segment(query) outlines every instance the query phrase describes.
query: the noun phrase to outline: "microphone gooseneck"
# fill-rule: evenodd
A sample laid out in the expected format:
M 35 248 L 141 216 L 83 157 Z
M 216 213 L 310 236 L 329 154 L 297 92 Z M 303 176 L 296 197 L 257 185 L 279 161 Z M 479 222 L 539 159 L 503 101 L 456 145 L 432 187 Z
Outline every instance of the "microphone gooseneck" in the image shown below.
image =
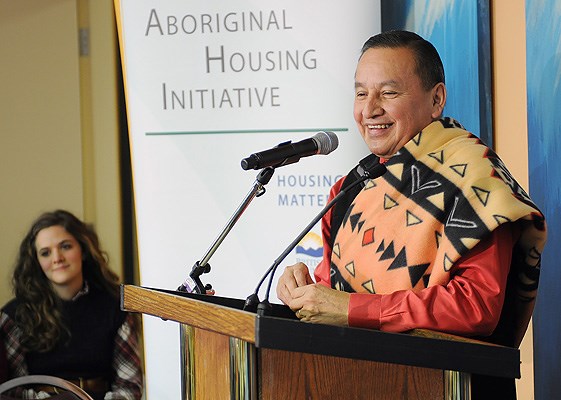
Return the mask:
M 323 216 L 352 188 L 368 179 L 375 179 L 386 173 L 386 166 L 379 163 L 379 157 L 371 154 L 360 161 L 356 169 L 361 175 L 359 179 L 338 193 L 313 219 L 279 256 L 267 270 L 260 280 L 255 290 L 246 300 L 244 306 L 244 310 L 249 311 L 256 311 L 260 315 L 265 315 L 271 307 L 269 301 L 271 288 L 275 272 L 278 267 L 283 260 Z M 265 298 L 262 302 L 259 302 L 258 293 L 267 276 L 269 277 Z

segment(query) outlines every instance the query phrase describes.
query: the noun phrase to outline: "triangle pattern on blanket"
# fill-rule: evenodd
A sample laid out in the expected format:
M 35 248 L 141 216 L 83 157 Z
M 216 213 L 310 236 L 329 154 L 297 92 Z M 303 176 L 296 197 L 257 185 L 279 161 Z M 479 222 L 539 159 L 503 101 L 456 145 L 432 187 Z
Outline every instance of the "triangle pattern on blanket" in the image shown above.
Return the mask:
M 486 206 L 491 192 L 482 188 L 476 186 L 472 186 L 472 189 L 481 203 L 485 206 Z
M 394 247 L 393 240 L 387 247 L 382 254 L 379 259 L 380 261 L 383 260 L 391 259 L 395 257 Z
M 350 292 L 387 293 L 406 288 L 410 284 L 413 289 L 446 282 L 456 261 L 474 247 L 497 226 L 510 221 L 513 213 L 496 206 L 508 185 L 512 190 L 514 198 L 534 208 L 524 191 L 516 182 L 493 151 L 481 145 L 477 137 L 468 133 L 443 131 L 435 122 L 385 162 L 388 172 L 379 179 L 365 184 L 375 190 L 362 190 L 349 207 L 340 230 L 336 233 L 331 261 L 331 282 L 333 286 Z M 444 128 L 462 127 L 450 118 L 439 121 Z M 532 254 L 539 260 L 540 250 L 527 248 L 524 253 L 527 261 Z M 338 261 L 337 257 L 341 251 L 345 253 Z M 376 224 L 376 236 L 372 224 Z
M 460 164 L 455 164 L 450 166 L 450 170 L 451 169 L 461 177 L 465 177 L 468 164 L 464 163 Z
M 360 220 L 362 216 L 362 213 L 359 212 L 350 216 L 349 220 L 350 220 L 352 231 L 354 232 L 357 226 L 359 227 L 359 231 L 362 224 L 364 221 L 361 222 Z
M 354 262 L 349 262 L 345 267 L 345 268 L 351 275 L 351 276 L 355 277 L 355 271 Z
M 399 204 L 396 200 L 392 199 L 389 195 L 386 194 L 384 197 L 384 209 L 387 210 L 388 210 L 395 207 L 399 205 Z
M 410 266 L 409 267 L 409 273 L 411 281 L 411 287 L 415 287 L 419 281 L 424 275 L 430 265 L 430 263 L 426 263 L 422 264 Z M 427 288 L 428 281 L 427 282 L 423 282 L 425 288 L 426 286 Z
M 385 174 L 384 178 L 391 186 L 399 191 L 403 197 L 414 202 L 418 206 L 430 214 L 446 228 L 440 234 L 444 234 L 458 253 L 463 253 L 466 249 L 463 238 L 483 237 L 490 231 L 474 210 L 474 207 L 463 192 L 458 192 L 455 183 L 425 164 L 417 162 L 407 148 L 401 148 L 399 157 L 390 159 L 385 165 L 390 169 L 397 165 L 406 165 L 399 180 L 396 175 Z M 400 205 L 404 200 L 393 192 L 385 192 L 383 199 L 384 210 L 389 210 Z M 455 162 L 451 177 L 456 176 L 460 179 L 461 174 L 467 174 L 469 163 Z M 419 217 L 409 206 L 404 212 L 405 226 L 409 225 L 415 219 L 408 215 L 408 211 Z M 427 155 L 438 162 L 446 162 L 444 153 L 440 151 Z M 474 196 L 480 201 L 486 201 L 488 197 L 483 187 L 477 192 L 481 197 Z M 429 180 L 423 181 L 423 176 L 430 176 Z
M 386 166 L 389 173 L 396 177 L 396 179 L 401 180 L 403 175 L 403 168 L 404 168 L 403 164 L 399 163 L 394 163 L 396 164 L 386 165 Z
M 391 270 L 405 267 L 407 266 L 407 262 L 406 249 L 407 248 L 403 247 L 394 259 L 388 268 L 388 270 Z

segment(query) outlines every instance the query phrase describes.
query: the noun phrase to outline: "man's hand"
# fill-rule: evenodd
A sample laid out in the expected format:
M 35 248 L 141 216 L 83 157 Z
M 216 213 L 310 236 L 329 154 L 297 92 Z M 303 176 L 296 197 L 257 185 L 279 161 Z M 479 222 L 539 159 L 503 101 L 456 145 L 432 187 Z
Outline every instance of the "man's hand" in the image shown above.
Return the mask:
M 279 279 L 277 286 L 277 296 L 282 302 L 288 305 L 293 300 L 291 292 L 296 288 L 314 283 L 312 279 L 307 266 L 302 263 L 297 263 L 297 264 L 287 267 Z
M 348 309 L 350 297 L 349 293 L 338 291 L 319 284 L 314 284 L 308 270 L 307 266 L 301 262 L 297 264 L 286 268 L 283 274 L 279 279 L 277 290 L 277 296 L 296 313 L 297 317 L 302 321 L 344 326 L 348 326 Z

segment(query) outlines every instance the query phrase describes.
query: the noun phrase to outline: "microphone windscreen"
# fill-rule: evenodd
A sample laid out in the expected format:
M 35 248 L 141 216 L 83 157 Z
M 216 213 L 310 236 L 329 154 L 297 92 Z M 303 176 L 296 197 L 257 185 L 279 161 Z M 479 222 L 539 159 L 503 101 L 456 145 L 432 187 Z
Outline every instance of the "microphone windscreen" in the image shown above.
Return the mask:
M 315 135 L 311 138 L 317 143 L 318 150 L 316 154 L 326 155 L 337 149 L 339 143 L 338 138 L 334 132 L 326 131 L 320 131 Z

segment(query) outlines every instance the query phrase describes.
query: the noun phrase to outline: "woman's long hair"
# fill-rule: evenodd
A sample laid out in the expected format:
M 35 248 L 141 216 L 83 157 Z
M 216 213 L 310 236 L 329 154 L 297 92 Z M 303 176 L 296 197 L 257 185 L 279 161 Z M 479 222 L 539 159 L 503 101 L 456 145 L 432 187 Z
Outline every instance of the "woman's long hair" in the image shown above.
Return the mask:
M 37 235 L 41 230 L 54 226 L 61 226 L 78 241 L 82 252 L 82 271 L 84 279 L 88 284 L 118 297 L 119 293 L 119 277 L 109 269 L 107 254 L 101 250 L 98 237 L 93 228 L 81 221 L 72 214 L 62 209 L 42 214 L 33 224 L 21 243 L 12 281 L 15 296 L 19 301 L 15 316 L 16 324 L 21 328 L 22 334 L 21 344 L 26 351 L 46 352 L 53 349 L 59 341 L 69 338 L 69 332 L 62 320 L 61 313 L 61 300 L 54 290 L 50 282 L 44 273 L 38 261 L 35 243 Z

